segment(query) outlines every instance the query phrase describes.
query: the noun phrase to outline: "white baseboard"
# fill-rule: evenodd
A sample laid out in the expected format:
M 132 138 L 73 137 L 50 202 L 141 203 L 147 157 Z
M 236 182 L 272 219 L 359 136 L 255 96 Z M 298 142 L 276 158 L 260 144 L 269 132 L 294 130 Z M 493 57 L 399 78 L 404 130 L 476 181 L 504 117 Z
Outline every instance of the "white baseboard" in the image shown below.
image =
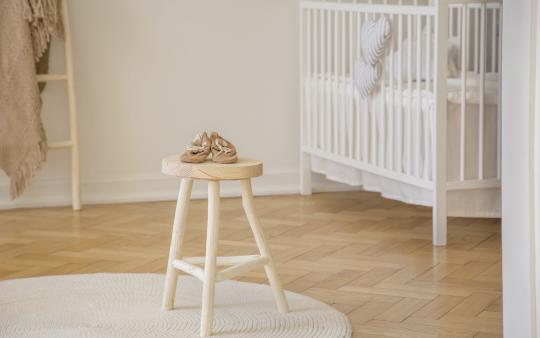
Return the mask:
M 151 201 L 176 200 L 180 180 L 157 174 L 141 175 L 137 176 L 82 180 L 81 187 L 83 204 L 121 203 Z M 71 205 L 71 180 L 48 180 L 36 178 L 24 194 L 15 201 L 10 201 L 8 196 L 9 186 L 4 184 L 0 186 L 0 190 L 5 192 L 0 198 L 0 209 L 7 209 L 64 206 Z M 263 176 L 253 180 L 254 195 L 282 195 L 299 193 L 299 171 L 292 170 L 270 170 Z M 314 175 L 313 190 L 317 192 L 358 190 L 356 188 L 327 180 L 318 175 Z M 222 196 L 227 197 L 240 196 L 240 188 L 238 182 L 223 182 L 221 190 Z M 206 185 L 201 182 L 195 182 L 192 195 L 193 198 L 206 198 Z
M 179 186 L 179 180 L 159 173 L 154 174 L 102 179 L 84 180 L 81 183 L 82 199 L 83 205 L 98 204 L 176 200 Z M 21 197 L 14 201 L 10 201 L 8 196 L 9 188 L 6 181 L 0 183 L 0 190 L 4 193 L 0 197 L 0 210 L 24 208 L 67 206 L 71 205 L 71 180 L 54 180 L 40 179 L 38 176 Z M 295 170 L 268 170 L 263 176 L 253 180 L 254 195 L 279 195 L 300 194 L 299 172 Z M 313 192 L 322 192 L 361 190 L 361 187 L 352 187 L 348 185 L 328 180 L 319 174 L 313 174 Z M 240 185 L 236 182 L 222 182 L 220 194 L 224 197 L 235 197 L 240 196 Z M 193 187 L 192 198 L 198 199 L 207 197 L 206 184 L 196 181 Z M 460 217 L 468 217 L 497 218 L 501 215 L 492 213 L 484 214 L 450 213 L 449 216 Z

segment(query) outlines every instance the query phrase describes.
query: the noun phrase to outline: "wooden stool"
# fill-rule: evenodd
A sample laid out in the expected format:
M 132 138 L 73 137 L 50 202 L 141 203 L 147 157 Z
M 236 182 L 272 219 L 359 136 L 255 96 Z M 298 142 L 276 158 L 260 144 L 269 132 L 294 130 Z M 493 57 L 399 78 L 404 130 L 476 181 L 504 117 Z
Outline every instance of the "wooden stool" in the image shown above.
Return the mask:
M 251 183 L 251 177 L 262 176 L 262 162 L 250 159 L 240 158 L 238 162 L 233 164 L 219 164 L 209 161 L 198 164 L 181 163 L 178 154 L 164 158 L 162 162 L 162 173 L 182 178 L 175 214 L 173 228 L 162 307 L 165 311 L 173 308 L 177 282 L 178 269 L 199 279 L 204 283 L 203 292 L 200 337 L 206 337 L 212 334 L 215 283 L 239 275 L 259 266 L 263 265 L 275 297 L 278 309 L 283 313 L 288 313 L 288 305 L 258 218 L 255 211 Z M 220 185 L 220 180 L 239 180 L 242 188 L 242 203 L 257 245 L 261 255 L 243 256 L 216 257 L 219 231 Z M 193 180 L 208 180 L 208 215 L 206 249 L 206 257 L 182 257 L 182 247 Z M 229 266 L 220 272 L 216 271 L 216 265 Z M 204 263 L 204 269 L 197 265 Z

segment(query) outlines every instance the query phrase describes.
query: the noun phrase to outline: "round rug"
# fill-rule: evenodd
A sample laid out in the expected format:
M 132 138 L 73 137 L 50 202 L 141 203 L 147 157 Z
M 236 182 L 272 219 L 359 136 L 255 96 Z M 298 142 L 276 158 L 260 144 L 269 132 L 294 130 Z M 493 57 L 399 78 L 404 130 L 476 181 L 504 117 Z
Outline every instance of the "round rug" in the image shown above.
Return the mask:
M 172 311 L 162 311 L 160 307 L 165 276 L 154 274 L 90 274 L 86 275 L 69 275 L 0 281 L 0 337 L 199 337 L 202 282 L 192 277 L 179 277 L 175 307 Z M 346 316 L 327 305 L 311 298 L 290 292 L 286 293 L 291 312 L 285 315 L 278 312 L 269 286 L 235 281 L 225 281 L 216 285 L 214 320 L 214 337 L 315 338 L 349 338 L 351 334 L 350 324 Z

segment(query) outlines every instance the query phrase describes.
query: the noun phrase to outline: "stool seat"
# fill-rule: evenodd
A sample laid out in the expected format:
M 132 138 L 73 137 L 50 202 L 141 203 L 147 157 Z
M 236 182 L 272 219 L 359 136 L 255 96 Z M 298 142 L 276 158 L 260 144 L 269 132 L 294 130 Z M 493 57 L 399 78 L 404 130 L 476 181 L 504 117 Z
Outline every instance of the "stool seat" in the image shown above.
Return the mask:
M 180 161 L 180 155 L 172 155 L 162 159 L 162 173 L 173 176 L 185 178 L 208 180 L 241 180 L 261 176 L 263 172 L 263 165 L 261 161 L 248 158 L 239 158 L 237 162 L 232 164 L 221 164 L 213 162 L 210 160 L 200 163 L 185 163 Z

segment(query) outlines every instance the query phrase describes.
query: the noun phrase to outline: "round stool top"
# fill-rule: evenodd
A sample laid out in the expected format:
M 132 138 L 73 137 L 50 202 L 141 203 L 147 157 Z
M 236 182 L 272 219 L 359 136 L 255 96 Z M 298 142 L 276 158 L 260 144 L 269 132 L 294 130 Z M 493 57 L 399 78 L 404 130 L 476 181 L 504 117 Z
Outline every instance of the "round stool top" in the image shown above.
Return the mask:
M 200 163 L 185 163 L 180 161 L 180 155 L 172 155 L 162 159 L 162 173 L 178 177 L 207 180 L 238 180 L 261 176 L 263 172 L 263 165 L 261 161 L 247 158 L 239 158 L 237 162 L 232 164 L 221 164 L 213 162 L 210 160 Z

